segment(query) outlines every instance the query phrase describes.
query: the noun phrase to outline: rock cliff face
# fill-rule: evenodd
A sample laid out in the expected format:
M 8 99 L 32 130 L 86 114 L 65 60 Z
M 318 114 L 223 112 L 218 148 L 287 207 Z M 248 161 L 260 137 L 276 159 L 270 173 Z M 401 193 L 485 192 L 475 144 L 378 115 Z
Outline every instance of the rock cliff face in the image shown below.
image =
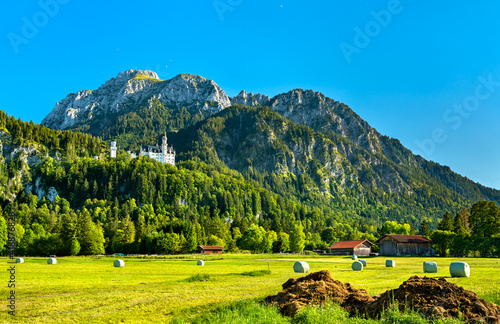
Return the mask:
M 270 100 L 270 97 L 266 96 L 267 95 L 249 93 L 249 94 L 244 90 L 243 90 L 235 97 L 231 98 L 231 104 L 237 104 L 251 106 L 267 106 Z
M 133 109 L 135 105 L 155 98 L 166 104 L 206 112 L 217 112 L 232 104 L 230 98 L 214 81 L 190 74 L 182 74 L 165 81 L 160 80 L 155 72 L 140 70 L 129 70 L 119 73 L 116 77 L 109 80 L 96 90 L 85 90 L 70 94 L 64 99 L 58 102 L 52 111 L 43 119 L 42 124 L 48 127 L 58 129 L 69 129 L 83 125 L 93 119 L 100 118 L 110 114 L 116 114 L 129 109 Z

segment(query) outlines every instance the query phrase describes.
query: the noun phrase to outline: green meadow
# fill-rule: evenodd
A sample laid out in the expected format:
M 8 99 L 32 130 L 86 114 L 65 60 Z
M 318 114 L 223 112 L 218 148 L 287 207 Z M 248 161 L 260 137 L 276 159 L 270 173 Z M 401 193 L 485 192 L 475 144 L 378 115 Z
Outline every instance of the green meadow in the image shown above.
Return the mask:
M 1 291 L 4 302 L 0 316 L 0 322 L 41 323 L 51 322 L 56 323 L 78 322 L 93 323 L 108 323 L 123 322 L 127 323 L 206 322 L 246 322 L 244 318 L 257 314 L 271 314 L 267 322 L 290 321 L 280 317 L 275 308 L 261 305 L 258 301 L 281 290 L 281 285 L 290 278 L 304 276 L 293 272 L 292 266 L 295 261 L 308 261 L 311 271 L 329 270 L 335 279 L 350 283 L 356 287 L 365 289 L 372 295 L 377 295 L 388 289 L 395 289 L 412 275 L 423 275 L 423 261 L 437 261 L 438 273 L 427 274 L 428 277 L 444 278 L 478 294 L 482 298 L 498 304 L 500 299 L 500 258 L 438 258 L 394 257 L 396 268 L 385 268 L 386 257 L 365 258 L 369 264 L 362 272 L 351 271 L 352 260 L 347 257 L 287 255 L 224 254 L 216 256 L 192 255 L 142 259 L 122 257 L 125 262 L 125 268 L 113 268 L 113 262 L 117 257 L 58 257 L 56 265 L 47 265 L 47 258 L 27 257 L 24 264 L 16 264 L 16 316 L 9 315 L 5 302 L 10 290 L 7 286 L 9 280 L 7 270 L 2 276 Z M 449 264 L 454 261 L 465 261 L 471 266 L 471 278 L 450 278 Z M 337 313 L 328 315 L 329 310 L 321 310 L 314 307 L 307 311 L 310 315 L 298 314 L 307 318 L 300 322 L 310 322 L 317 312 L 324 312 L 331 318 L 344 315 Z M 11 264 L 7 258 L 0 258 L 6 270 Z M 205 266 L 196 266 L 196 260 L 205 260 Z M 237 313 L 242 311 L 239 317 L 231 319 L 231 312 Z M 263 315 L 261 322 L 265 323 L 268 315 Z M 256 320 L 247 320 L 250 324 Z

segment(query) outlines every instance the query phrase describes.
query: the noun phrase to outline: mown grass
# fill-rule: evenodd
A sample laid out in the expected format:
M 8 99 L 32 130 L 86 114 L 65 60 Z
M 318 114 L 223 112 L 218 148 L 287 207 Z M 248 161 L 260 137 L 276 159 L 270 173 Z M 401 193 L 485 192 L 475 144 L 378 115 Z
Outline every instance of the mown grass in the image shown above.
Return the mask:
M 282 316 L 276 307 L 271 306 L 264 304 L 257 300 L 250 300 L 246 299 L 233 302 L 217 307 L 209 312 L 198 316 L 190 320 L 179 318 L 174 319 L 173 323 L 178 324 L 193 323 L 202 324 L 206 323 L 229 324 L 274 323 L 309 324 L 336 324 L 340 323 L 355 324 L 392 324 L 396 323 L 407 324 L 447 324 L 462 323 L 462 321 L 455 319 L 445 319 L 427 320 L 415 311 L 410 311 L 400 312 L 397 306 L 392 306 L 381 314 L 380 320 L 367 319 L 355 317 L 350 317 L 348 313 L 335 304 L 331 302 L 320 305 L 312 305 L 299 311 L 300 312 L 291 318 Z
M 195 275 L 194 275 L 185 279 L 186 282 L 198 282 L 209 281 L 210 279 L 210 275 L 208 274 L 197 274 Z
M 255 271 L 251 271 L 243 272 L 242 275 L 247 276 L 263 276 L 271 274 L 271 271 L 269 270 L 253 270 Z
M 386 290 L 396 288 L 412 275 L 423 275 L 422 261 L 437 261 L 438 273 L 427 275 L 436 278 L 444 277 L 448 280 L 477 293 L 480 297 L 499 304 L 500 282 L 500 259 L 413 258 L 409 257 L 391 258 L 396 260 L 396 268 L 386 268 L 384 257 L 367 258 L 368 265 L 360 272 L 351 271 L 351 258 L 344 257 L 282 255 L 238 255 L 226 254 L 216 260 L 203 255 L 177 256 L 173 258 L 125 258 L 125 268 L 113 268 L 114 257 L 59 257 L 57 265 L 46 265 L 46 258 L 25 257 L 25 263 L 16 265 L 16 278 L 17 314 L 14 319 L 8 315 L 6 306 L 0 313 L 0 322 L 40 323 L 44 322 L 61 323 L 73 322 L 98 323 L 118 322 L 133 323 L 166 323 L 174 320 L 187 322 L 204 320 L 199 316 L 216 313 L 217 307 L 228 307 L 249 317 L 252 312 L 240 309 L 245 306 L 266 317 L 277 311 L 254 301 L 279 292 L 283 283 L 290 278 L 296 278 L 304 275 L 294 273 L 292 268 L 295 261 L 308 261 L 311 272 L 328 269 L 335 279 L 353 284 L 357 288 L 365 288 L 372 295 L 380 294 Z M 448 269 L 449 263 L 455 261 L 466 261 L 471 267 L 471 278 L 450 278 Z M 0 292 L 3 299 L 8 297 L 8 272 L 4 271 Z M 307 315 L 312 317 L 335 310 L 319 308 L 305 311 L 319 313 Z M 186 278 L 208 275 L 211 280 L 186 282 Z M 245 273 L 262 273 L 269 269 L 271 273 L 259 276 L 241 275 Z M 203 267 L 196 266 L 196 261 L 202 259 L 206 262 Z M 0 262 L 7 266 L 8 259 L 2 257 Z

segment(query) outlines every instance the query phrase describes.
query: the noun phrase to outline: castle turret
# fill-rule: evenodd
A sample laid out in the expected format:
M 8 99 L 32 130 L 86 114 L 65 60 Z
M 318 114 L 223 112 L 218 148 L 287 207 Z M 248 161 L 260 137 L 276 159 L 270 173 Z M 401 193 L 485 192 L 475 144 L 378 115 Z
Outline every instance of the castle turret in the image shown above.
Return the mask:
M 167 158 L 168 147 L 167 140 L 167 139 L 166 132 L 162 138 L 161 153 L 162 151 L 162 163 L 166 163 L 168 159 Z
M 116 158 L 117 150 L 117 148 L 116 141 L 112 141 L 111 143 L 110 152 L 110 157 L 112 158 Z

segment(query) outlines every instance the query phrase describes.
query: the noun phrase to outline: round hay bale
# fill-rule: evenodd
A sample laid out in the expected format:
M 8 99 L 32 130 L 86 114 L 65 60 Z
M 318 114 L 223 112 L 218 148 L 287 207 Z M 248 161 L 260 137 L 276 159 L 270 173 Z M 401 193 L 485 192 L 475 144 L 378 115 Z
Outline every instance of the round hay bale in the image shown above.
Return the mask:
M 24 263 L 24 259 L 22 258 L 17 258 L 16 261 L 16 263 Z
M 50 265 L 57 264 L 57 260 L 54 258 L 50 258 L 47 260 L 47 264 Z
M 438 269 L 437 263 L 433 261 L 427 261 L 423 263 L 423 267 L 424 273 L 437 273 Z
M 118 259 L 114 261 L 114 267 L 118 267 L 123 268 L 125 264 L 125 262 L 123 260 L 119 259 Z
M 467 262 L 452 262 L 450 265 L 450 275 L 453 277 L 470 277 L 470 268 Z
M 367 261 L 364 259 L 359 259 L 358 261 L 362 263 L 364 268 L 365 267 L 367 266 Z
M 354 260 L 358 260 L 358 259 L 357 255 L 352 255 L 351 259 Z
M 302 261 L 298 261 L 293 265 L 293 269 L 295 273 L 305 273 L 309 272 L 309 266 L 307 262 Z
M 386 267 L 395 267 L 395 261 L 393 260 L 386 260 Z
M 197 265 L 200 266 L 204 266 L 204 261 L 203 260 L 199 260 L 198 262 L 197 260 Z
M 363 268 L 364 267 L 362 262 L 360 261 L 356 261 L 352 263 L 352 270 L 357 271 L 361 271 Z

